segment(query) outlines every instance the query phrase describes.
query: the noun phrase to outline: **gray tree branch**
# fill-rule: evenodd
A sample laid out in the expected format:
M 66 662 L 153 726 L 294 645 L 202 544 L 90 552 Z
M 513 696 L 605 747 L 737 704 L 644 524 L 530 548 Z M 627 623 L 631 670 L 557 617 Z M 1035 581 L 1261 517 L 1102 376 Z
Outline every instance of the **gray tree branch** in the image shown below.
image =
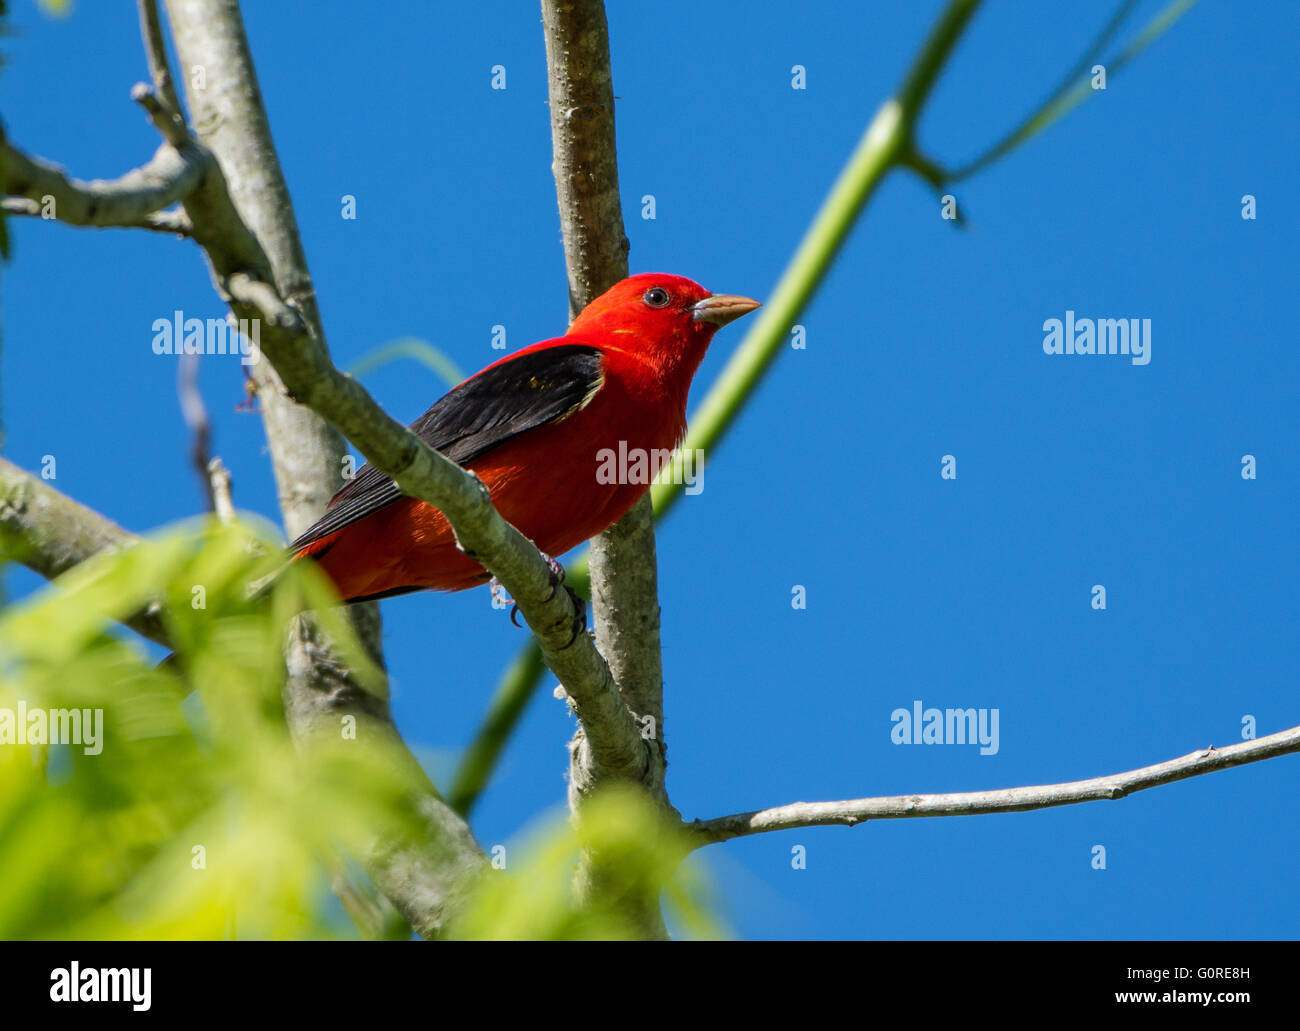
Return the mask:
M 544 658 L 563 683 L 586 733 L 591 766 L 598 774 L 637 780 L 647 761 L 636 724 L 619 696 L 608 667 L 585 634 L 568 647 L 575 612 L 566 594 L 551 589 L 549 568 L 534 547 L 495 513 L 482 483 L 435 452 L 381 410 L 360 385 L 334 368 L 322 343 L 311 287 L 292 221 L 283 217 L 289 201 L 275 160 L 237 5 L 231 0 L 171 0 L 168 10 L 182 65 L 187 69 L 186 84 L 204 143 L 165 144 L 160 152 L 191 150 L 184 163 L 203 170 L 182 202 L 211 266 L 215 284 L 238 318 L 261 320 L 261 351 L 274 370 L 259 370 L 263 405 L 304 403 L 345 432 L 373 464 L 395 479 L 403 490 L 440 508 L 448 517 L 464 550 L 494 572 L 513 596 L 538 639 Z M 313 519 L 331 492 L 317 475 L 294 475 L 304 459 L 317 469 L 338 473 L 318 432 L 318 444 L 277 462 L 287 526 L 291 534 Z M 298 728 L 329 723 L 342 709 L 372 706 L 374 698 L 335 675 L 332 690 L 290 693 L 289 717 Z M 302 639 L 290 669 L 292 680 L 329 667 L 328 650 L 318 641 Z M 402 909 L 419 929 L 438 928 L 443 912 L 412 912 Z M 249 219 L 245 222 L 227 184 L 227 159 Z M 34 165 L 5 163 L 5 186 Z M 467 865 L 481 864 L 481 852 L 469 847 L 463 856 Z M 162 132 L 173 132 L 165 118 L 154 119 Z M 243 138 L 232 130 L 238 123 L 246 130 Z
M 278 325 L 295 327 L 300 345 L 312 346 L 323 365 L 329 362 L 323 327 L 287 186 L 283 178 L 238 6 L 233 0 L 168 3 L 168 11 L 191 112 L 204 150 L 215 158 L 225 190 L 186 204 L 217 281 L 236 309 L 251 308 Z M 417 841 L 394 842 L 389 832 L 375 836 L 370 856 L 362 857 L 377 885 L 422 935 L 436 935 L 467 889 L 486 870 L 485 858 L 465 823 L 448 808 L 400 739 L 387 704 L 363 689 L 333 654 L 328 642 L 310 618 L 301 618 L 290 640 L 285 691 L 286 715 L 299 742 L 336 738 L 341 715 L 355 716 L 371 735 L 382 740 L 416 786 L 412 801 L 422 820 Z M 294 537 L 311 524 L 343 482 L 345 444 L 338 431 L 316 412 L 295 403 L 271 361 L 252 366 L 288 536 Z M 140 0 L 142 30 L 153 80 L 162 97 L 157 123 L 166 132 L 170 108 L 180 119 L 154 0 Z M 349 613 L 365 646 L 382 667 L 381 628 L 377 605 L 353 605 Z
M 566 261 L 571 319 L 598 295 L 628 275 L 628 248 L 619 198 L 614 101 L 606 15 L 602 0 L 542 0 L 556 189 Z M 662 676 L 657 568 L 652 505 L 647 493 L 617 525 L 591 541 L 590 573 L 597 648 L 605 656 L 625 703 L 651 733 L 642 735 L 647 755 L 639 779 L 661 806 L 672 812 L 665 789 L 666 751 L 663 735 Z M 601 783 L 603 770 L 593 759 L 585 725 L 578 729 L 570 745 L 570 803 L 572 810 Z M 656 903 L 642 899 L 625 908 L 645 937 L 663 938 L 667 935 Z M 576 877 L 580 893 L 598 890 L 605 876 L 591 856 L 585 856 Z
M 0 555 L 24 565 L 48 579 L 54 578 L 102 551 L 123 548 L 137 540 L 134 536 L 103 516 L 65 496 L 36 477 L 0 457 Z M 160 614 L 160 608 L 155 605 L 131 616 L 125 623 L 144 637 L 166 647 L 171 647 Z
M 1264 737 L 1219 749 L 1212 746 L 1169 761 L 1129 771 L 1073 782 L 975 792 L 890 796 L 826 802 L 801 802 L 706 820 L 696 820 L 684 827 L 696 840 L 696 847 L 758 833 L 807 827 L 836 825 L 853 826 L 870 820 L 1021 812 L 1099 800 L 1116 800 L 1142 790 L 1209 773 L 1300 751 L 1300 726 Z
M 0 128 L 0 169 L 3 175 L 4 209 L 8 213 L 52 217 L 69 224 L 92 227 L 139 227 L 183 232 L 183 224 L 165 225 L 161 212 L 194 191 L 204 175 L 204 164 L 199 153 L 190 149 L 179 149 L 165 141 L 147 163 L 114 180 L 82 180 L 71 178 L 55 164 L 28 156 L 10 145 Z

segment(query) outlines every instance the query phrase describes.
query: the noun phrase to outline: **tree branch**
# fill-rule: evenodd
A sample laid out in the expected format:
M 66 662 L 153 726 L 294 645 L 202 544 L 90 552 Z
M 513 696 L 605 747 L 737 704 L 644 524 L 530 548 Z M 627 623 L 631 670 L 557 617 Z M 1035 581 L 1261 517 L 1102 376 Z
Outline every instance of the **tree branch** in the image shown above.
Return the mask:
M 617 776 L 638 776 L 646 761 L 635 725 L 620 700 L 606 664 L 584 634 L 568 648 L 575 611 L 566 593 L 552 591 L 549 568 L 534 546 L 495 513 L 484 486 L 383 412 L 361 385 L 334 368 L 320 338 L 310 284 L 295 233 L 278 232 L 283 263 L 303 269 L 303 275 L 286 274 L 281 289 L 257 240 L 264 231 L 276 239 L 268 225 L 289 207 L 260 103 L 244 111 L 259 96 L 237 6 L 230 0 L 168 0 L 168 10 L 182 64 L 206 69 L 205 90 L 189 90 L 191 109 L 210 144 L 230 147 L 230 160 L 242 183 L 279 182 L 261 204 L 249 206 L 251 233 L 226 195 L 224 179 L 212 175 L 213 188 L 185 202 L 200 241 L 208 254 L 217 286 L 239 318 L 260 319 L 262 350 L 280 381 L 258 381 L 264 407 L 297 400 L 326 418 L 351 439 L 372 464 L 395 480 L 405 493 L 435 505 L 449 518 L 462 548 L 501 580 L 538 638 L 548 665 L 561 679 L 592 742 L 593 762 Z M 278 460 L 282 502 L 303 484 L 286 475 Z M 248 143 L 222 141 L 237 125 L 245 125 Z M 306 526 L 285 514 L 290 534 Z
M 181 356 L 178 364 L 177 381 L 178 400 L 183 419 L 191 434 L 190 447 L 190 461 L 199 480 L 201 493 L 208 511 L 216 512 L 215 483 L 209 467 L 209 452 L 211 437 L 211 426 L 198 381 L 200 355 L 186 354 Z
M 684 829 L 696 839 L 695 847 L 760 833 L 806 827 L 837 825 L 853 826 L 869 820 L 1021 812 L 1100 800 L 1116 800 L 1142 790 L 1217 771 L 1300 751 L 1300 726 L 1264 737 L 1219 749 L 1212 746 L 1172 760 L 1134 770 L 1075 782 L 964 793 L 892 796 L 814 803 L 801 802 L 686 824 Z
M 881 105 L 809 227 L 776 286 L 702 404 L 690 415 L 690 429 L 681 450 L 712 453 L 735 421 L 743 407 L 786 344 L 788 331 L 815 293 L 861 211 L 882 180 L 908 150 L 926 98 L 979 4 L 979 0 L 951 0 L 918 54 L 898 94 Z M 650 489 L 654 515 L 661 519 L 682 497 L 681 487 L 667 481 L 682 478 L 670 475 Z M 638 606 L 636 620 L 645 626 L 658 617 L 647 605 Z M 557 113 L 569 110 L 552 100 L 553 140 Z M 563 141 L 557 141 L 557 161 Z
M 291 538 L 315 520 L 343 481 L 344 440 L 320 413 L 299 406 L 285 381 L 300 387 L 303 380 L 279 372 L 287 353 L 309 354 L 299 366 L 339 375 L 330 363 L 310 274 L 261 96 L 238 5 L 234 0 L 178 0 L 167 5 L 181 65 L 201 72 L 185 78 L 189 103 L 205 151 L 213 155 L 214 174 L 184 203 L 211 266 L 216 286 L 238 318 L 260 319 L 269 329 L 259 342 L 270 363 L 257 361 L 253 367 L 285 524 Z M 420 827 L 414 840 L 398 836 L 392 828 L 377 827 L 369 854 L 360 857 L 378 886 L 422 936 L 436 935 L 487 867 L 485 856 L 466 825 L 442 800 L 397 733 L 386 699 L 378 699 L 357 684 L 311 619 L 297 619 L 287 655 L 286 715 L 296 738 L 305 745 L 336 738 L 340 715 L 353 716 L 366 735 L 387 744 L 392 759 L 406 770 Z M 179 106 L 164 95 L 170 79 L 152 0 L 141 0 L 141 22 L 153 76 L 165 97 L 159 108 Z M 352 605 L 349 614 L 366 648 L 382 668 L 381 632 L 377 605 Z M 162 132 L 171 131 L 164 111 L 155 120 Z
M 139 228 L 183 237 L 192 235 L 193 228 L 187 216 L 179 208 L 150 213 L 137 223 L 132 223 L 131 228 Z M 0 200 L 0 210 L 6 214 L 30 217 L 43 217 L 42 203 L 23 197 L 5 197 Z
M 9 144 L 0 128 L 0 190 L 11 196 L 4 201 L 5 212 L 24 215 L 43 215 L 52 200 L 52 213 L 58 220 L 73 225 L 99 227 L 138 227 L 183 232 L 183 224 L 174 224 L 174 216 L 164 217 L 158 213 L 192 193 L 205 175 L 202 156 L 190 146 L 179 148 L 165 141 L 146 164 L 114 180 L 85 181 L 68 177 L 60 167 L 37 158 L 30 158 Z
M 628 244 L 623 225 L 618 182 L 614 102 L 606 17 L 602 0 L 542 0 L 541 10 L 548 69 L 548 84 L 556 187 L 569 287 L 570 318 L 628 273 Z M 657 726 L 642 780 L 666 804 L 663 787 L 662 694 L 656 559 L 652 514 L 646 497 L 616 526 L 592 541 L 591 587 L 598 648 L 609 663 L 614 679 L 633 712 L 654 714 Z M 570 797 L 572 805 L 598 785 L 600 770 L 590 762 L 586 730 L 580 727 L 571 744 Z
M 26 566 L 47 579 L 53 579 L 96 554 L 109 549 L 121 549 L 137 541 L 136 537 L 108 519 L 62 494 L 31 474 L 0 457 L 0 554 Z M 160 606 L 154 605 L 128 618 L 125 624 L 146 638 L 166 647 L 171 647 L 160 613 Z
M 615 135 L 615 114 L 606 17 L 602 0 L 542 0 L 541 8 L 548 70 L 548 90 L 554 159 L 553 163 L 569 287 L 570 320 L 592 300 L 627 275 L 629 244 L 625 234 L 620 204 Z
M 221 167 L 204 146 L 194 141 L 184 146 L 206 168 L 182 199 L 196 238 L 207 254 L 217 287 L 238 318 L 260 320 L 261 350 L 273 369 L 258 364 L 260 394 L 264 407 L 306 404 L 347 434 L 374 465 L 392 477 L 405 492 L 435 505 L 447 515 L 464 550 L 497 576 L 519 605 L 586 730 L 592 766 L 599 774 L 637 780 L 648 762 L 635 723 L 620 698 L 609 669 L 586 634 L 569 646 L 575 611 L 566 593 L 551 591 L 550 569 L 532 544 L 498 516 L 481 482 L 427 447 L 422 440 L 386 415 L 360 385 L 334 368 L 321 342 L 309 278 L 294 273 L 293 258 L 301 255 L 295 230 L 273 232 L 289 205 L 270 145 L 264 112 L 254 103 L 249 145 L 241 150 L 233 141 L 231 159 L 247 173 L 239 182 L 264 184 L 272 177 L 280 184 L 253 203 L 246 198 L 253 226 L 265 231 L 286 260 L 285 287 L 280 289 L 266 251 L 233 202 Z M 206 90 L 191 90 L 191 108 L 208 116 L 199 120 L 213 144 L 221 144 L 222 133 L 241 123 L 240 105 L 254 102 L 259 95 L 237 6 L 232 0 L 172 0 L 168 7 L 182 63 L 206 68 Z M 318 477 L 301 475 L 301 462 L 276 462 L 289 533 L 309 525 L 333 489 L 320 490 Z M 368 706 L 372 696 L 338 682 L 334 692 L 290 699 L 289 716 L 301 726 L 347 705 Z M 8 147 L 4 172 L 6 183 L 45 171 Z M 327 649 L 302 642 L 321 670 L 328 667 Z M 405 913 L 417 928 L 431 926 L 428 915 Z M 150 196 L 155 204 L 174 199 L 170 191 Z M 176 163 L 164 143 L 158 160 Z M 147 204 L 137 202 L 128 214 L 138 216 Z M 291 663 L 291 673 L 302 675 L 306 666 Z M 327 448 L 311 448 L 317 462 Z
M 569 285 L 570 318 L 628 273 L 628 248 L 619 199 L 614 100 L 606 15 L 602 0 L 541 0 L 547 64 L 555 178 Z M 648 756 L 639 780 L 663 808 L 671 810 L 665 787 L 666 749 L 663 738 L 662 663 L 653 510 L 647 493 L 620 522 L 591 541 L 590 573 L 597 646 L 608 662 L 625 704 L 635 715 L 652 720 L 652 734 L 643 736 Z M 570 745 L 570 807 L 576 812 L 581 800 L 601 784 L 601 769 L 592 762 L 586 725 L 579 728 Z M 629 915 L 647 937 L 667 937 L 658 906 L 647 902 Z M 585 856 L 576 879 L 581 892 L 597 885 L 603 876 L 591 856 Z
M 159 99 L 161 109 L 167 112 L 176 127 L 182 132 L 186 132 L 181 106 L 170 70 L 166 52 L 166 45 L 156 0 L 138 0 L 137 4 L 143 42 L 154 91 Z
M 209 489 L 212 499 L 212 509 L 217 518 L 224 523 L 233 522 L 236 518 L 232 494 L 232 477 L 230 472 L 225 466 L 220 457 L 214 457 L 206 464 L 206 473 L 209 484 Z

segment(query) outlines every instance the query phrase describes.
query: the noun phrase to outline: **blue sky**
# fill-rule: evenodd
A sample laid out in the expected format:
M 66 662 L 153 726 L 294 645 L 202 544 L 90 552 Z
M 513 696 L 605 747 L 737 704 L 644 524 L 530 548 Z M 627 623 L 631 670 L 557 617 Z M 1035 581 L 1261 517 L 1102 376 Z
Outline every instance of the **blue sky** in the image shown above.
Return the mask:
M 806 315 L 807 349 L 786 351 L 709 465 L 703 493 L 680 503 L 659 532 L 670 793 L 688 819 L 804 800 L 1003 787 L 1099 776 L 1238 741 L 1247 714 L 1263 735 L 1296 724 L 1298 551 L 1294 200 L 1297 184 L 1297 7 L 1200 3 L 1162 40 L 1058 126 L 953 192 L 971 227 L 956 231 L 927 187 L 898 173 L 881 188 Z M 369 12 L 332 2 L 245 4 L 253 54 L 338 365 L 399 337 L 423 337 L 470 371 L 492 362 L 491 326 L 505 324 L 511 349 L 563 331 L 567 299 L 553 183 L 541 28 L 534 3 L 390 4 Z M 1299 932 L 1294 799 L 1300 759 L 1287 757 L 1105 803 L 1005 816 L 896 821 L 758 836 L 704 852 L 734 931 L 748 938 L 1295 938 Z M 610 5 L 621 185 L 633 270 L 684 273 L 716 291 L 765 296 L 878 103 L 895 87 L 941 5 L 933 2 L 707 5 Z M 3 407 L 7 457 L 30 470 L 55 454 L 58 488 L 141 533 L 198 509 L 171 361 L 151 353 L 152 322 L 178 308 L 201 317 L 223 314 L 196 248 L 164 236 L 11 222 L 15 259 L 3 269 Z M 127 92 L 144 73 L 132 4 L 81 3 L 65 21 L 16 2 L 0 101 L 9 137 L 84 178 L 117 175 L 151 155 L 158 140 Z M 412 595 L 383 603 L 398 725 L 443 783 L 524 636 L 480 592 Z M 991 4 L 978 16 L 934 94 L 919 134 L 927 153 L 954 165 L 981 152 L 1049 92 L 1111 12 L 1109 3 Z M 535 700 L 473 822 L 484 845 L 505 841 L 562 804 L 570 718 L 546 687 Z M 212 357 L 201 370 L 217 452 L 233 470 L 238 507 L 278 516 L 260 419 L 234 411 L 244 389 L 237 361 Z M 1043 354 L 1043 324 L 1066 314 L 1152 320 L 1152 360 Z M 1000 749 L 892 743 L 892 711 L 924 705 L 998 709 Z M 432 372 L 408 360 L 366 374 L 365 385 L 397 418 L 414 419 L 446 389 Z M 747 327 L 721 331 L 695 384 L 698 402 Z M 11 569 L 10 593 L 35 590 L 37 577 Z M 341 195 L 357 197 L 358 219 L 340 219 Z M 507 90 L 490 90 L 491 66 L 506 66 Z M 807 90 L 790 88 L 794 64 L 807 67 Z M 1242 220 L 1242 195 L 1257 197 L 1258 218 Z M 656 196 L 656 220 L 639 218 L 643 195 Z M 792 586 L 807 587 L 807 610 L 791 608 Z M 1258 479 L 1242 480 L 1244 454 L 1257 457 Z M 943 455 L 956 456 L 957 479 L 940 478 Z M 1091 608 L 1093 584 L 1106 586 L 1106 611 Z M 1105 846 L 1107 869 L 1092 869 L 1093 846 Z M 1160 7 L 1141 3 L 1131 33 Z

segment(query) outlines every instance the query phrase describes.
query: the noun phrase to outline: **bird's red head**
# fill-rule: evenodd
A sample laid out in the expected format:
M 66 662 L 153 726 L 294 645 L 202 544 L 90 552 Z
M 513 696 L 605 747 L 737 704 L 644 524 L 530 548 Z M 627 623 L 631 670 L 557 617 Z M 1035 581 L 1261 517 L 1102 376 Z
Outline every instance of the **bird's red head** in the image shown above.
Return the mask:
M 570 326 L 569 335 L 599 334 L 614 347 L 648 356 L 663 370 L 684 373 L 688 379 L 694 375 L 716 330 L 760 306 L 760 302 L 735 295 L 714 295 L 689 278 L 669 274 L 645 273 L 632 276 L 615 285 L 587 305 Z

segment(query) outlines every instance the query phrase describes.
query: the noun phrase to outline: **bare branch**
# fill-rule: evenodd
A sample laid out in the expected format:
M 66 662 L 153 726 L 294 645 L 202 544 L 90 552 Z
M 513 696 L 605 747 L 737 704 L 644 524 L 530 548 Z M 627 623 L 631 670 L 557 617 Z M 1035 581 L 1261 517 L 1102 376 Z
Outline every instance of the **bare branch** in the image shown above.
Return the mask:
M 0 132 L 0 191 L 26 202 L 5 201 L 5 210 L 20 214 L 52 216 L 63 222 L 79 226 L 164 228 L 159 212 L 189 196 L 203 179 L 205 163 L 199 151 L 188 143 L 179 149 L 168 142 L 161 145 L 148 163 L 114 180 L 80 180 L 68 177 L 60 167 L 38 158 L 31 158 L 10 145 Z M 169 226 L 167 231 L 180 231 Z
M 213 510 L 222 523 L 231 523 L 235 518 L 232 495 L 232 476 L 220 458 L 216 456 L 207 465 L 207 471 L 210 483 L 210 489 L 213 499 Z
M 157 95 L 147 84 L 138 83 L 131 89 L 131 98 L 144 107 L 153 125 L 166 140 L 176 147 L 180 148 L 186 146 L 190 141 L 189 132 L 179 114 L 169 111 Z
M 1268 736 L 1219 749 L 1212 746 L 1169 761 L 1121 773 L 1073 782 L 976 792 L 876 797 L 832 802 L 796 803 L 686 824 L 685 830 L 696 837 L 696 847 L 759 833 L 805 827 L 837 825 L 852 826 L 870 820 L 1020 812 L 1100 800 L 1116 800 L 1142 790 L 1221 770 L 1300 751 L 1300 726 Z
M 261 319 L 261 351 L 270 362 L 254 365 L 264 408 L 301 412 L 291 401 L 315 410 L 350 438 L 372 464 L 396 481 L 405 493 L 433 504 L 447 516 L 464 551 L 500 578 L 538 638 L 548 664 L 565 685 L 578 716 L 588 729 L 593 765 L 613 775 L 637 779 L 648 761 L 636 726 L 619 697 L 607 666 L 585 634 L 569 646 L 575 611 L 566 593 L 551 590 L 550 570 L 536 548 L 496 513 L 481 482 L 431 449 L 380 409 L 362 386 L 333 367 L 321 339 L 314 298 L 295 230 L 289 233 L 289 203 L 272 146 L 237 8 L 226 0 L 168 0 L 168 10 L 182 64 L 207 68 L 206 89 L 189 91 L 189 102 L 205 144 L 214 148 L 243 184 L 276 182 L 264 197 L 245 196 L 240 205 L 250 219 L 246 225 L 230 200 L 223 176 L 209 176 L 200 197 L 185 202 L 213 268 L 214 279 L 239 318 Z M 303 475 L 304 458 L 287 449 L 275 457 L 283 505 L 297 491 L 319 483 L 319 465 Z M 332 488 L 298 518 L 285 517 L 290 534 L 304 528 L 323 508 Z M 258 241 L 265 236 L 279 257 L 277 270 Z M 342 466 L 331 462 L 330 474 L 338 478 Z
M 157 7 L 156 0 L 138 0 L 137 4 L 142 36 L 154 91 L 160 99 L 162 108 L 170 115 L 183 132 L 185 127 L 180 104 L 168 63 L 165 40 Z
M 571 317 L 628 273 L 628 249 L 619 196 L 614 101 L 606 15 L 602 0 L 542 0 L 556 189 L 566 259 Z M 666 751 L 663 735 L 662 672 L 656 554 L 652 505 L 648 494 L 615 526 L 591 541 L 590 571 L 597 646 L 608 662 L 625 704 L 638 717 L 650 720 L 649 734 L 643 735 L 649 753 L 639 779 L 659 804 L 672 812 L 665 787 Z M 605 770 L 593 761 L 591 730 L 584 721 L 570 743 L 570 805 L 573 809 L 600 784 Z M 666 938 L 667 933 L 656 903 L 632 906 L 628 914 L 644 937 Z M 585 855 L 575 878 L 580 894 L 599 889 L 605 875 L 595 857 Z
M 145 229 L 180 236 L 192 236 L 193 227 L 188 218 L 181 209 L 170 209 L 166 211 L 151 213 L 130 227 Z M 6 197 L 0 200 L 0 208 L 5 214 L 32 217 L 43 217 L 42 203 L 23 197 Z
M 601 0 L 542 0 L 542 18 L 547 59 L 555 179 L 569 285 L 570 317 L 574 316 L 594 298 L 627 275 L 628 242 L 624 231 L 618 187 L 614 103 L 606 17 Z M 662 719 L 657 583 L 652 516 L 645 498 L 619 525 L 592 541 L 592 596 L 598 647 L 609 663 L 614 679 L 634 712 L 653 712 L 657 727 L 639 777 L 666 804 L 663 788 L 663 747 L 657 728 Z M 571 743 L 570 804 L 595 788 L 608 768 L 592 761 L 589 726 L 584 721 Z M 636 704 L 627 695 L 630 680 L 635 680 Z
M 344 379 L 330 363 L 310 273 L 264 107 L 238 4 L 231 0 L 172 0 L 167 7 L 181 67 L 203 69 L 202 81 L 185 76 L 189 105 L 204 148 L 216 158 L 202 188 L 184 201 L 217 286 L 237 318 L 259 319 L 261 352 L 269 359 L 251 367 L 265 425 L 286 528 L 292 538 L 316 519 L 343 480 L 344 443 L 337 429 L 324 420 L 334 413 L 315 403 L 316 412 L 294 402 L 321 394 L 321 383 Z M 486 859 L 466 824 L 444 803 L 397 733 L 387 702 L 361 689 L 313 621 L 296 619 L 287 654 L 286 716 L 297 740 L 308 748 L 336 737 L 339 717 L 354 716 L 366 735 L 388 741 L 393 760 L 407 768 L 413 788 L 410 805 L 422 817 L 416 838 L 399 837 L 393 827 L 376 827 L 369 853 L 360 857 L 374 881 L 422 936 L 435 936 L 487 868 Z M 382 666 L 379 608 L 373 603 L 352 606 L 348 613 L 371 656 Z M 388 418 L 362 393 L 368 407 L 354 413 L 353 424 Z M 145 12 L 146 49 L 156 52 Z
M 549 98 L 554 158 L 553 163 L 569 283 L 570 318 L 575 317 L 592 299 L 627 276 L 629 244 L 625 234 L 620 204 L 615 139 L 615 113 L 606 18 L 602 0 L 542 0 L 542 17 L 547 57 Z
M 123 549 L 138 539 L 111 521 L 60 493 L 34 476 L 0 457 L 0 551 L 5 557 L 21 563 L 48 579 L 53 579 L 96 554 L 109 549 Z M 160 607 L 155 605 L 130 617 L 125 623 L 146 638 L 166 647 L 171 647 L 160 614 Z
M 618 523 L 592 541 L 589 570 L 598 649 L 605 656 L 627 707 L 644 723 L 651 760 L 641 781 L 661 805 L 670 808 L 665 782 L 666 766 L 659 603 L 653 509 L 648 494 Z M 571 745 L 571 794 L 588 792 L 596 786 L 583 760 L 586 736 L 580 731 Z

